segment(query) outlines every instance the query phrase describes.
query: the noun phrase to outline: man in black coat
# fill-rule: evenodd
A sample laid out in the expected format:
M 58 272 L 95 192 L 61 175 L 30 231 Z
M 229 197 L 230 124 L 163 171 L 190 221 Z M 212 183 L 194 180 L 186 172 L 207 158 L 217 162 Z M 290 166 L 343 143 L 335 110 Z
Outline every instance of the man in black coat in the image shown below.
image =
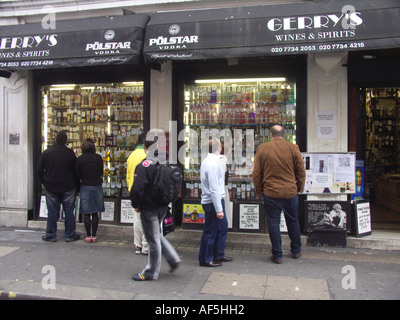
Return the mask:
M 77 159 L 75 153 L 71 149 L 66 146 L 67 138 L 65 132 L 61 132 L 57 135 L 55 145 L 51 146 L 42 153 L 37 165 L 36 170 L 42 184 L 44 185 L 48 212 L 46 234 L 41 238 L 45 241 L 50 241 L 55 242 L 57 239 L 57 222 L 60 210 L 60 204 L 62 204 L 65 215 L 65 241 L 69 242 L 77 240 L 81 237 L 75 233 L 76 226 L 74 212 L 78 188 L 79 184 L 75 174 L 76 161 Z

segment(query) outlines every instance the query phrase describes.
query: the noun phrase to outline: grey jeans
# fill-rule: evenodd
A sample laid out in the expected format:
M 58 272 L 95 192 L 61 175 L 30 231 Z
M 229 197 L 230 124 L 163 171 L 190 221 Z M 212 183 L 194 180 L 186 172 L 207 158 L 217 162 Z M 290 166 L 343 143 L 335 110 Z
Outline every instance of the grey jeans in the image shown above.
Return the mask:
M 162 255 L 165 256 L 170 266 L 176 266 L 181 260 L 178 254 L 168 240 L 163 236 L 162 229 L 162 223 L 167 211 L 167 207 L 154 210 L 141 210 L 141 220 L 144 233 L 148 243 L 149 248 L 148 263 L 141 273 L 146 277 L 154 280 L 158 278 L 161 266 Z

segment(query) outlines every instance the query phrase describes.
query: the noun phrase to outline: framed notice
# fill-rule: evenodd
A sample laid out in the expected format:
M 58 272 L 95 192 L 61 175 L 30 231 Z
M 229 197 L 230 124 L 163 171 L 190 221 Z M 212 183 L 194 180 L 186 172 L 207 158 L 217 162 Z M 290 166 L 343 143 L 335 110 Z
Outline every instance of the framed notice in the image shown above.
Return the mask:
M 369 202 L 365 201 L 356 201 L 355 204 L 356 233 L 357 237 L 363 237 L 369 235 L 371 235 L 372 231 L 371 225 L 370 204 Z
M 39 218 L 47 218 L 48 216 L 48 212 L 46 200 L 46 196 L 45 195 L 41 195 L 40 202 Z
M 346 232 L 350 230 L 351 205 L 349 201 L 305 201 L 305 227 L 308 232 L 319 231 L 331 231 Z
M 239 227 L 240 229 L 251 230 L 256 230 L 260 229 L 260 205 L 258 204 L 239 204 Z
M 116 218 L 116 214 L 117 200 L 115 199 L 105 199 L 104 202 L 105 211 L 100 213 L 100 221 L 101 223 L 110 224 L 115 224 Z
M 120 212 L 120 223 L 134 224 L 134 209 L 131 204 L 131 200 L 129 199 L 121 199 Z
M 354 194 L 356 191 L 356 155 L 353 151 L 348 153 L 302 153 L 306 172 L 306 179 L 303 194 Z

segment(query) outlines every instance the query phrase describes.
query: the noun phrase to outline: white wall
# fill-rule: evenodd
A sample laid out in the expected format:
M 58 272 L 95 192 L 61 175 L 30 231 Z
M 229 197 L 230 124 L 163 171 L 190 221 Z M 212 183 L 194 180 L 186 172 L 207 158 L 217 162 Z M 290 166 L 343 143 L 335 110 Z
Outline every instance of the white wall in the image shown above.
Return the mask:
M 28 72 L 14 72 L 10 79 L 0 78 L 0 184 L 0 226 L 16 226 L 23 227 L 27 225 L 27 214 L 29 209 L 32 209 L 33 199 L 33 179 L 32 156 L 31 152 L 32 148 L 32 135 L 29 133 L 32 127 L 29 121 L 28 85 Z M 19 144 L 10 144 L 10 134 L 19 134 Z
M 172 120 L 172 64 L 170 60 L 169 62 L 163 63 L 160 71 L 155 70 L 151 70 L 150 106 L 150 129 L 160 129 L 166 132 L 169 131 L 169 121 Z
M 307 152 L 348 152 L 348 96 L 347 67 L 342 65 L 347 64 L 347 53 L 323 53 L 319 54 L 308 54 L 307 101 Z M 334 109 L 336 116 L 336 138 L 324 139 L 319 139 L 317 132 L 317 122 L 316 115 L 318 111 L 333 111 Z M 347 200 L 347 195 L 321 195 L 319 196 L 308 196 L 308 200 Z

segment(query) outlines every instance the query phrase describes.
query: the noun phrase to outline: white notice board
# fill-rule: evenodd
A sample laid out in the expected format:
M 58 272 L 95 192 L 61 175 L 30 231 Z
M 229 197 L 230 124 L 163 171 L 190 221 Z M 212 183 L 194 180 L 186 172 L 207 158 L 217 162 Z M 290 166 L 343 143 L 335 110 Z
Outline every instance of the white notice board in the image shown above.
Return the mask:
M 306 171 L 306 180 L 303 194 L 351 194 L 355 193 L 355 180 L 356 156 L 355 152 L 351 152 L 347 153 L 302 153 L 303 158 Z

